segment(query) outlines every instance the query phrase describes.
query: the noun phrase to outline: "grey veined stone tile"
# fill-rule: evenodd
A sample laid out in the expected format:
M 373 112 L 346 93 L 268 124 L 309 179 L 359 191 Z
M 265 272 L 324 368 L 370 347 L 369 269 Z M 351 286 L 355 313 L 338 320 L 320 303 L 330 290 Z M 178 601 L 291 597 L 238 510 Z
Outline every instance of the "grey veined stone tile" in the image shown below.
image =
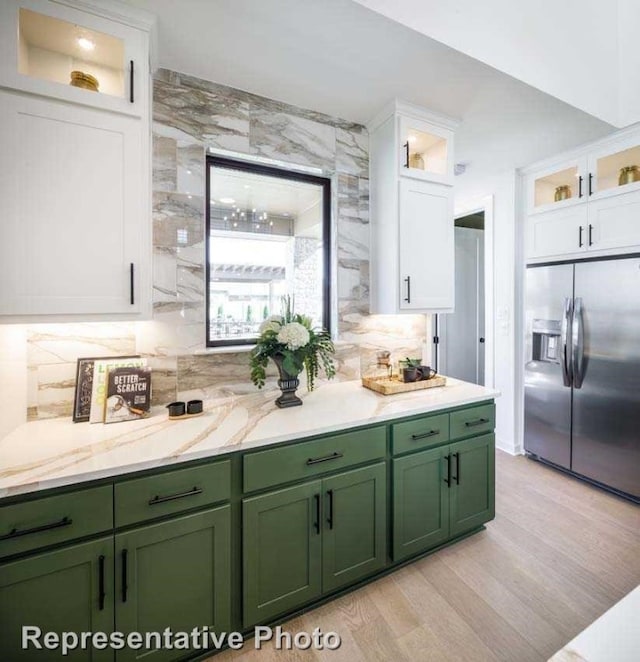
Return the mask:
M 154 191 L 166 191 L 168 192 L 176 190 L 176 170 L 177 166 L 176 157 L 176 141 L 171 138 L 162 136 L 154 133 L 152 140 L 153 149 L 152 164 L 153 162 L 152 181 L 152 186 Z
M 162 81 L 155 80 L 154 87 L 153 118 L 155 122 L 177 129 L 202 142 L 209 146 L 238 151 L 249 152 L 249 103 L 215 94 L 209 91 L 176 85 Z
M 153 197 L 153 247 L 173 248 L 189 246 L 203 241 L 205 224 L 204 209 L 204 200 L 202 196 L 154 192 Z
M 369 138 L 366 130 L 354 131 L 350 131 L 340 128 L 336 128 L 336 171 L 347 173 L 363 177 L 369 177 L 369 156 L 368 152 L 369 144 Z
M 250 137 L 251 151 L 258 155 L 300 165 L 321 167 L 333 171 L 335 160 L 335 128 L 330 126 L 284 113 L 276 113 L 262 109 L 252 108 L 250 114 Z

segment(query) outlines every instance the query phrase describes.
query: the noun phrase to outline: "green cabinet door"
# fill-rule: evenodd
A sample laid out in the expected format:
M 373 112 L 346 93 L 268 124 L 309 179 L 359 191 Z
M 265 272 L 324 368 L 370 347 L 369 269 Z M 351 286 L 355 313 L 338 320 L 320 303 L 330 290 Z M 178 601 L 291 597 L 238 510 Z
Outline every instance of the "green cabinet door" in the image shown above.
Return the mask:
M 311 481 L 301 485 L 272 492 L 243 500 L 243 622 L 245 627 L 268 622 L 278 615 L 312 601 L 321 594 L 321 481 Z
M 0 566 L 0 659 L 15 662 L 66 660 L 70 662 L 102 662 L 113 660 L 113 650 L 72 650 L 63 658 L 60 650 L 37 649 L 31 644 L 26 650 L 22 649 L 22 626 L 40 627 L 43 635 L 47 632 L 101 632 L 110 633 L 113 629 L 114 605 L 113 582 L 113 538 L 109 537 L 42 554 Z
M 452 480 L 450 494 L 450 536 L 454 537 L 478 527 L 495 517 L 495 465 L 494 434 L 487 434 L 450 445 L 452 469 Z
M 392 460 L 393 482 L 393 560 L 398 561 L 434 547 L 443 542 L 449 537 L 449 506 L 450 490 L 445 481 L 447 474 L 446 458 L 449 452 L 449 446 L 425 451 Z
M 116 630 L 123 632 L 163 632 L 168 626 L 174 632 L 189 632 L 195 627 L 207 626 L 214 632 L 229 632 L 230 622 L 230 507 L 228 505 L 207 511 L 177 518 L 162 523 L 141 527 L 115 536 Z M 117 662 L 144 659 L 156 661 L 173 660 L 188 652 L 162 649 L 148 650 L 135 650 L 128 648 L 117 652 Z
M 322 481 L 324 506 L 322 553 L 323 557 L 322 586 L 323 592 L 329 592 L 375 572 L 386 564 L 387 517 L 386 512 L 386 463 L 382 462 L 375 465 L 338 474 Z

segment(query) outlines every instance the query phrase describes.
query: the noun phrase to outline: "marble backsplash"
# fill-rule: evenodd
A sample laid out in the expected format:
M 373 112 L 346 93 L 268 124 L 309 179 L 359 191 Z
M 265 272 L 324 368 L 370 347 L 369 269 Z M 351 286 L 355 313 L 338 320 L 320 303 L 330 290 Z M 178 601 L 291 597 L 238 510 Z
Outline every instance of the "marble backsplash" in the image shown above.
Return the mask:
M 211 149 L 241 158 L 266 160 L 299 167 L 315 167 L 332 180 L 334 255 L 333 279 L 338 379 L 358 378 L 361 353 L 372 354 L 379 346 L 388 348 L 398 355 L 420 354 L 428 320 L 423 315 L 369 316 L 369 213 L 368 136 L 365 127 L 167 70 L 159 70 L 154 81 L 153 128 L 153 320 L 144 322 L 32 325 L 25 328 L 27 383 L 27 413 L 29 419 L 71 415 L 77 357 L 134 354 L 145 356 L 153 369 L 153 392 L 155 404 L 194 397 L 212 398 L 245 393 L 254 388 L 249 379 L 247 351 L 205 352 L 205 273 L 204 256 L 205 154 Z M 275 387 L 274 378 L 266 386 Z

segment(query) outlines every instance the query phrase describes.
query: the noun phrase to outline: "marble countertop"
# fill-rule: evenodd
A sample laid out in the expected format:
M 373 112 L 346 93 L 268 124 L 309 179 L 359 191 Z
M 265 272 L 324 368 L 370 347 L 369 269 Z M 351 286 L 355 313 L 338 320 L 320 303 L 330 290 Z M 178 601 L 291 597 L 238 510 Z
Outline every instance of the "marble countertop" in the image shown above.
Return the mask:
M 640 659 L 640 586 L 628 594 L 553 656 L 549 662 L 636 662 Z
M 297 391 L 304 401 L 304 406 L 281 410 L 273 404 L 279 392 L 271 390 L 205 403 L 204 415 L 170 422 L 164 408 L 155 408 L 148 419 L 110 424 L 73 423 L 69 418 L 48 419 L 23 424 L 0 441 L 0 498 L 99 479 L 258 447 L 446 408 L 461 406 L 493 398 L 500 394 L 495 390 L 449 378 L 446 386 L 389 396 L 383 396 L 362 387 L 359 381 L 322 383 L 314 392 Z

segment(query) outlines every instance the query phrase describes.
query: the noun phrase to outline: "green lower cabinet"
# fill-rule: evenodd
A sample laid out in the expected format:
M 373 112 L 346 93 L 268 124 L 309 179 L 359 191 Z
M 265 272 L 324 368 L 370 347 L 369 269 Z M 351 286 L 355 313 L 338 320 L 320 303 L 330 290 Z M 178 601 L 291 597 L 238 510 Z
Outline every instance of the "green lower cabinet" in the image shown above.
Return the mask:
M 321 520 L 321 481 L 317 480 L 243 500 L 243 623 L 245 627 L 268 622 L 278 615 L 296 608 L 317 598 L 322 591 L 321 558 L 322 551 Z
M 478 527 L 495 517 L 495 455 L 493 434 L 487 434 L 449 445 L 452 467 L 452 485 L 450 499 L 450 537 L 454 537 Z
M 63 633 L 100 632 L 110 633 L 113 627 L 114 609 L 113 576 L 113 536 L 90 542 L 74 545 L 61 550 L 45 553 L 0 566 L 0 659 L 15 662 L 66 660 L 70 662 L 101 662 L 113 660 L 113 650 L 80 649 L 72 650 L 63 658 L 60 650 L 39 650 L 32 645 L 22 650 L 22 626 L 39 627 L 43 634 L 47 632 Z
M 386 508 L 386 464 L 382 462 L 375 465 L 342 473 L 322 481 L 324 505 L 322 553 L 322 592 L 329 592 L 353 582 L 382 568 L 386 562 L 387 515 Z
M 228 632 L 230 628 L 230 506 L 226 506 L 138 528 L 115 536 L 115 629 L 120 632 L 163 632 L 168 626 L 174 632 L 189 632 L 195 627 L 208 626 L 211 632 Z M 148 659 L 158 662 L 177 659 L 188 654 L 186 650 L 134 650 L 127 648 L 117 652 L 116 659 L 120 662 Z
M 415 453 L 392 461 L 393 471 L 393 560 L 397 561 L 412 556 L 436 546 L 449 538 L 449 514 L 450 490 L 445 482 L 447 470 L 445 457 L 448 455 L 449 445 L 441 448 Z
M 382 462 L 375 465 L 341 473 L 326 479 L 310 481 L 299 486 L 279 490 L 243 500 L 243 530 L 244 626 L 249 627 L 258 623 L 267 623 L 277 616 L 313 601 L 322 595 L 354 582 L 381 569 L 386 563 L 387 514 L 386 509 L 386 464 Z

